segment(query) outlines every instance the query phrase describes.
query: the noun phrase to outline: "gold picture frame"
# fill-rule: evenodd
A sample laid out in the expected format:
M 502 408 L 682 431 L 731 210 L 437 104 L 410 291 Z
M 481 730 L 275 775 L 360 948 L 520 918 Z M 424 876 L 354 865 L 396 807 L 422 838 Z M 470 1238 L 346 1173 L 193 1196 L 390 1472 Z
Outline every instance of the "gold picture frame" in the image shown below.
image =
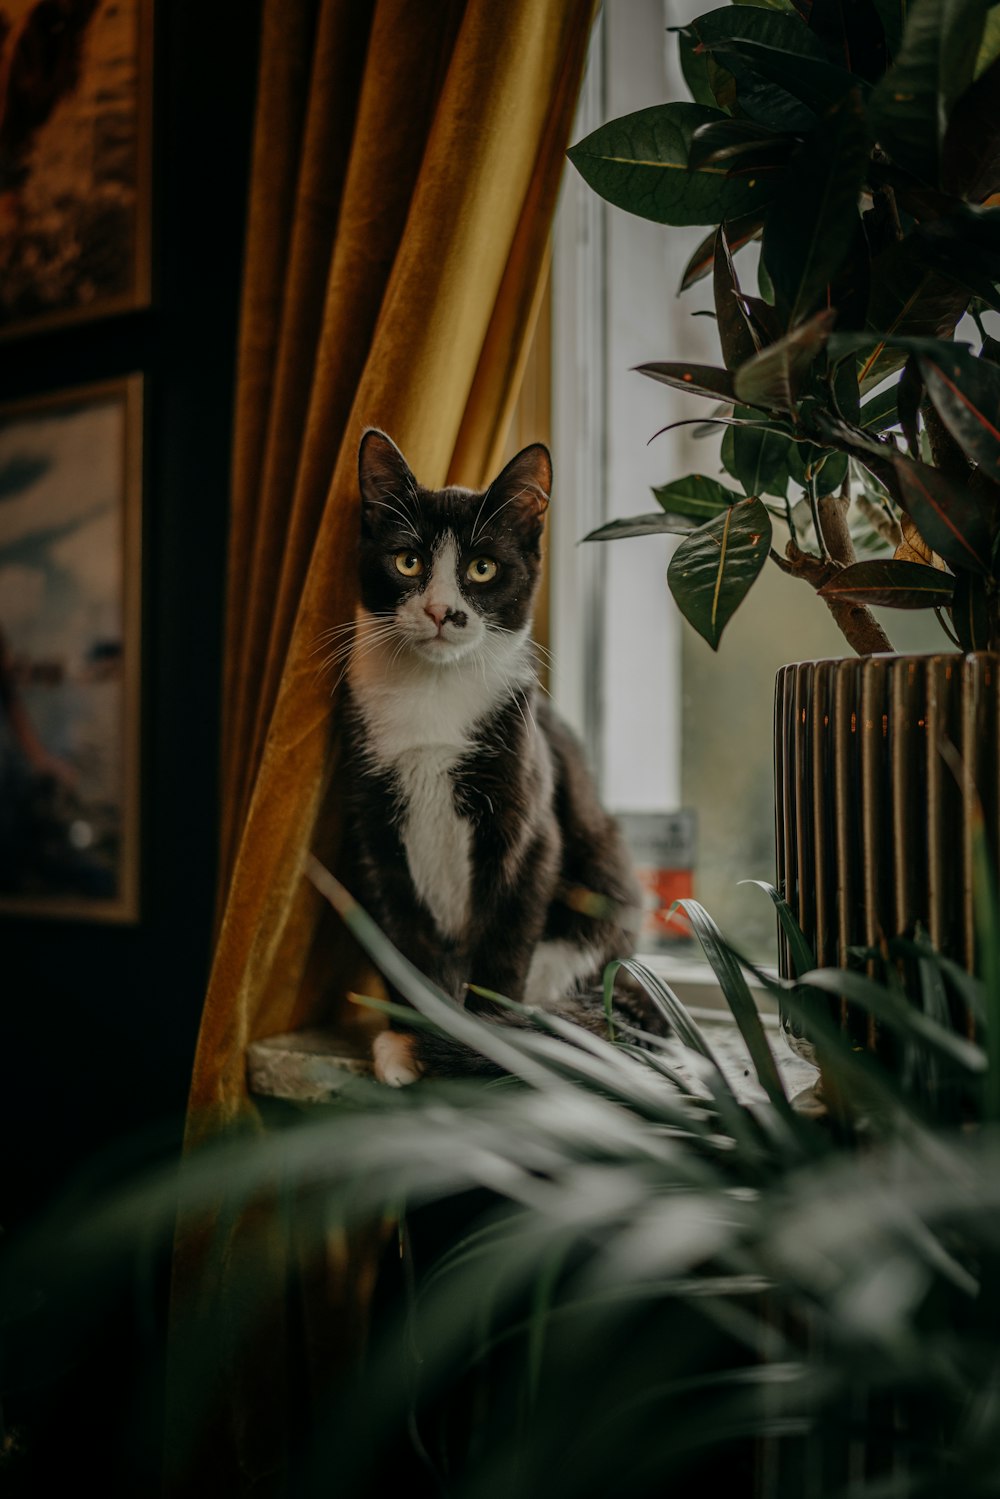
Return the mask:
M 142 555 L 142 376 L 133 375 L 0 406 L 0 914 L 125 923 L 139 918 L 141 561 Z
M 35 0 L 0 0 L 0 341 L 149 306 L 151 295 L 151 202 L 153 91 L 153 0 L 61 0 L 58 6 L 37 4 Z

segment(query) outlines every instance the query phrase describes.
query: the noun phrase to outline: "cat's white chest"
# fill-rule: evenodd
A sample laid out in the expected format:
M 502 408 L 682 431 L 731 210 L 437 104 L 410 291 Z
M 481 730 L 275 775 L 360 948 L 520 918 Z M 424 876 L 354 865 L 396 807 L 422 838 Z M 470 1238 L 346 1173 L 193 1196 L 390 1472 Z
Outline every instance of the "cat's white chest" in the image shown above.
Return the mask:
M 363 632 L 350 671 L 351 688 L 365 724 L 365 753 L 374 765 L 394 776 L 400 803 L 400 833 L 415 891 L 444 936 L 459 939 L 469 930 L 473 877 L 473 838 L 471 824 L 457 811 L 453 771 L 473 747 L 476 728 L 525 678 L 524 636 L 494 643 L 490 656 L 436 667 L 415 661 L 391 644 L 368 648 Z
M 470 705 L 451 689 L 452 682 L 436 684 L 434 691 L 419 677 L 411 683 L 397 679 L 390 684 L 353 684 L 365 720 L 367 733 L 366 752 L 373 762 L 393 776 L 398 791 L 400 834 L 415 892 L 444 936 L 459 939 L 468 929 L 471 911 L 472 867 L 472 828 L 456 807 L 452 771 L 471 747 L 475 718 Z

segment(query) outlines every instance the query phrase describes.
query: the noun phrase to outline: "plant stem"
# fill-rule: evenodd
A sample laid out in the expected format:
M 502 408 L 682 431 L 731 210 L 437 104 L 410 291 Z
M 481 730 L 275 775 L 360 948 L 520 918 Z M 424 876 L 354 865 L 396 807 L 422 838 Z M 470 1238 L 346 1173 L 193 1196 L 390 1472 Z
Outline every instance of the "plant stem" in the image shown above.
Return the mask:
M 853 650 L 860 656 L 893 651 L 892 644 L 879 623 L 866 607 L 841 599 L 826 598 L 826 603 L 838 627 Z M 789 575 L 802 578 L 818 591 L 842 569 L 843 564 L 832 559 L 823 559 L 801 551 L 794 542 L 788 542 L 784 559 L 772 549 L 771 556 L 778 566 Z
M 821 556 L 826 557 L 830 555 L 829 551 L 826 545 L 819 509 L 817 477 L 810 467 L 807 471 L 807 490 L 814 529 Z
M 948 477 L 961 484 L 968 484 L 971 472 L 971 467 L 962 450 L 947 428 L 930 400 L 925 397 L 920 404 L 920 410 L 929 441 L 933 463 Z

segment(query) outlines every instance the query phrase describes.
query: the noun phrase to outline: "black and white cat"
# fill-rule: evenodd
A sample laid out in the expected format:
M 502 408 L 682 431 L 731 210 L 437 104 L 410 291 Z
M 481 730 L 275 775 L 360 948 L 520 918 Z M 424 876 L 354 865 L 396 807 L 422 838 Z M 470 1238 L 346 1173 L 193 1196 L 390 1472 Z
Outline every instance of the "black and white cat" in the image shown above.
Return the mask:
M 452 486 L 435 492 L 419 485 L 392 440 L 372 428 L 363 435 L 359 456 L 361 508 L 360 601 L 348 668 L 346 777 L 348 884 L 398 948 L 455 999 L 464 1000 L 469 982 L 597 1025 L 601 1018 L 600 979 L 606 962 L 633 952 L 639 897 L 620 831 L 598 801 L 578 745 L 538 690 L 530 621 L 540 573 L 540 541 L 551 488 L 551 458 L 541 443 L 524 448 L 482 493 Z M 375 1074 L 398 1086 L 429 1072 L 486 1071 L 490 1065 L 458 1045 L 395 1025 L 375 1040 Z

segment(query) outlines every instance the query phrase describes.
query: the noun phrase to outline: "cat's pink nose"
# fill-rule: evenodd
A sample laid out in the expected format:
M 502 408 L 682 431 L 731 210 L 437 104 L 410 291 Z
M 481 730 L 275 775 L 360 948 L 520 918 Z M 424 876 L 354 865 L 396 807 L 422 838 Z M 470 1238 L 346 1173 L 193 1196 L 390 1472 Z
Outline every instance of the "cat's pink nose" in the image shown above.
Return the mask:
M 430 617 L 440 629 L 448 613 L 448 606 L 444 604 L 436 604 L 433 603 L 424 605 L 424 613 Z

